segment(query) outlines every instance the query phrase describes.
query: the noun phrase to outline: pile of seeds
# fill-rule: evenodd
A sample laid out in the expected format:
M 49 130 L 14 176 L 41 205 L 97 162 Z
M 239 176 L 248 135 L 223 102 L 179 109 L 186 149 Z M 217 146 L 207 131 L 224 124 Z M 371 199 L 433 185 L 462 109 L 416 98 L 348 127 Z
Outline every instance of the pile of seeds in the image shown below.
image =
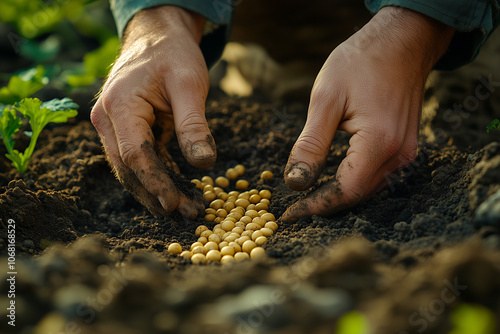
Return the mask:
M 191 180 L 196 186 L 203 191 L 203 195 L 209 204 L 205 211 L 205 221 L 217 224 L 211 229 L 204 225 L 198 226 L 194 234 L 199 237 L 198 241 L 192 244 L 189 250 L 182 250 L 182 246 L 178 243 L 169 244 L 168 251 L 172 254 L 179 254 L 183 257 L 189 259 L 196 264 L 211 261 L 220 262 L 224 264 L 265 257 L 266 253 L 263 246 L 278 227 L 275 216 L 268 211 L 272 194 L 269 190 L 260 190 L 254 189 L 248 190 L 249 182 L 243 179 L 238 179 L 245 173 L 245 167 L 241 164 L 227 170 L 224 176 L 219 176 L 214 180 L 209 176 L 204 176 L 201 180 L 195 179 Z M 261 173 L 261 180 L 271 180 L 274 176 L 269 170 Z M 230 185 L 233 180 L 236 190 L 226 192 Z

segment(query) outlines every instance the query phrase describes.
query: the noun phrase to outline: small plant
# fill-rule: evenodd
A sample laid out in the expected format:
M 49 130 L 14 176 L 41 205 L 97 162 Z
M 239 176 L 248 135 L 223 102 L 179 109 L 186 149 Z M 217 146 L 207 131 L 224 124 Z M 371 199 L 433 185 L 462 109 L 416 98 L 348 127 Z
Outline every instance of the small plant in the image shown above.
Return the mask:
M 9 104 L 11 105 L 19 101 L 24 98 L 29 97 L 42 88 L 47 84 L 49 80 L 45 75 L 45 70 L 43 66 L 38 66 L 11 77 L 7 85 L 7 86 L 0 88 L 0 103 Z
M 500 120 L 498 119 L 494 119 L 487 127 L 487 133 L 490 133 L 490 130 L 500 130 Z
M 8 152 L 6 156 L 12 163 L 15 168 L 22 174 L 26 172 L 30 159 L 33 154 L 38 137 L 45 126 L 49 123 L 66 123 L 68 119 L 77 115 L 77 111 L 78 105 L 68 98 L 60 99 L 54 99 L 47 102 L 43 102 L 36 98 L 25 98 L 14 105 L 0 105 L 2 111 L 0 117 L 0 134 Z M 23 123 L 23 119 L 19 117 L 16 111 L 23 115 L 29 122 L 31 128 L 31 132 L 24 132 L 30 139 L 29 145 L 23 153 L 14 148 L 15 143 L 14 136 L 20 129 Z

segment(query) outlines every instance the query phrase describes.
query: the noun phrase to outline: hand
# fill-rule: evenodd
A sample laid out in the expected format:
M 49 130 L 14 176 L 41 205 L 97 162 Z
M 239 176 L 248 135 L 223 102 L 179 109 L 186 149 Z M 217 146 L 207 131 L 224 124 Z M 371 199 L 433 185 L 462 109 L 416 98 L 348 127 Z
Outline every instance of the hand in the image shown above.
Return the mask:
M 290 189 L 299 191 L 307 189 L 315 183 L 323 168 L 336 130 L 342 130 L 352 134 L 346 157 L 341 163 L 335 176 L 326 183 L 295 203 L 283 214 L 282 220 L 292 222 L 300 217 L 314 214 L 326 216 L 365 200 L 375 192 L 385 187 L 385 175 L 413 161 L 417 154 L 418 127 L 425 81 L 433 66 L 446 50 L 455 30 L 430 18 L 407 9 L 392 7 L 384 7 L 359 31 L 332 52 L 317 77 L 312 90 L 307 120 L 304 128 L 293 148 L 285 170 L 285 182 Z
M 209 87 L 208 71 L 199 46 L 204 20 L 201 16 L 176 7 L 162 6 L 138 12 L 128 25 L 121 53 L 113 67 L 91 114 L 91 121 L 99 133 L 109 161 L 120 182 L 141 203 L 158 217 L 176 210 L 187 217 L 193 218 L 205 211 L 201 195 L 193 191 L 181 191 L 176 185 L 175 164 L 166 150 L 165 143 L 173 137 L 174 127 L 184 157 L 195 167 L 204 168 L 212 166 L 216 158 L 215 144 L 204 115 L 205 102 Z M 157 141 L 153 132 L 153 127 L 157 128 Z

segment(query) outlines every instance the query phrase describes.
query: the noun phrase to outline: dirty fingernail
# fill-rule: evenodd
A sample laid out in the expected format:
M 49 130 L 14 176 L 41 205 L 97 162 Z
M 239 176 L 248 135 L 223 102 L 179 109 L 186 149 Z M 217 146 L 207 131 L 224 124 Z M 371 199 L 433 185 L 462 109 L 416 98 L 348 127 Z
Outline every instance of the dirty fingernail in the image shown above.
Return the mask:
M 194 143 L 191 148 L 191 153 L 193 158 L 195 159 L 202 160 L 210 158 L 214 156 L 214 152 L 212 148 L 207 141 L 200 141 L 195 143 Z
M 288 171 L 285 178 L 286 184 L 292 189 L 303 190 L 304 187 L 309 184 L 311 180 L 311 176 L 312 172 L 310 166 L 303 162 L 300 162 L 293 165 Z

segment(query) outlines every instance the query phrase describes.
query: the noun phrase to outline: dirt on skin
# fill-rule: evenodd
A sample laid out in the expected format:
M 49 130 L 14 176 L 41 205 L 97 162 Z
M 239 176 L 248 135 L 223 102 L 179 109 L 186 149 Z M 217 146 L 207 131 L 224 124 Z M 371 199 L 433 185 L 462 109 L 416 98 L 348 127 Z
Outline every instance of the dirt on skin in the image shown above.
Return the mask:
M 7 268 L 7 226 L 10 218 L 16 222 L 16 327 L 7 325 L 6 308 L 0 309 L 2 333 L 231 333 L 333 333 L 342 315 L 352 310 L 363 312 L 373 333 L 448 333 L 451 327 L 450 313 L 463 303 L 484 305 L 500 320 L 500 131 L 485 135 L 485 122 L 499 116 L 497 101 L 500 89 L 461 123 L 460 131 L 447 121 L 446 110 L 434 104 L 436 99 L 445 99 L 440 106 L 458 104 L 477 87 L 477 72 L 466 81 L 460 96 L 448 95 L 461 83 L 463 72 L 457 72 L 455 82 L 446 75 L 433 78 L 426 95 L 418 157 L 414 163 L 388 177 L 388 187 L 368 201 L 327 218 L 314 216 L 289 224 L 282 224 L 265 245 L 268 259 L 223 266 L 218 264 L 198 265 L 165 251 L 170 243 L 179 242 L 185 248 L 198 239 L 193 232 L 204 220 L 190 220 L 177 216 L 156 218 L 132 197 L 114 177 L 103 154 L 98 135 L 88 120 L 70 125 L 53 127 L 42 132 L 28 172 L 22 176 L 16 173 L 6 159 L 0 159 L 0 267 Z M 207 101 L 207 118 L 217 146 L 218 159 L 214 167 L 204 171 L 193 168 L 184 159 L 174 139 L 168 150 L 187 179 L 223 175 L 226 169 L 240 163 L 246 167 L 245 177 L 255 189 L 269 189 L 273 194 L 269 211 L 278 217 L 302 194 L 287 189 L 282 177 L 289 153 L 305 122 L 307 106 L 304 102 L 271 102 L 259 94 L 243 99 L 230 98 L 215 90 Z M 337 133 L 319 183 L 334 175 L 348 147 L 349 134 Z M 4 269 L 0 297 L 3 306 L 8 304 L 6 278 Z M 263 170 L 273 171 L 275 178 L 265 182 L 258 177 Z

